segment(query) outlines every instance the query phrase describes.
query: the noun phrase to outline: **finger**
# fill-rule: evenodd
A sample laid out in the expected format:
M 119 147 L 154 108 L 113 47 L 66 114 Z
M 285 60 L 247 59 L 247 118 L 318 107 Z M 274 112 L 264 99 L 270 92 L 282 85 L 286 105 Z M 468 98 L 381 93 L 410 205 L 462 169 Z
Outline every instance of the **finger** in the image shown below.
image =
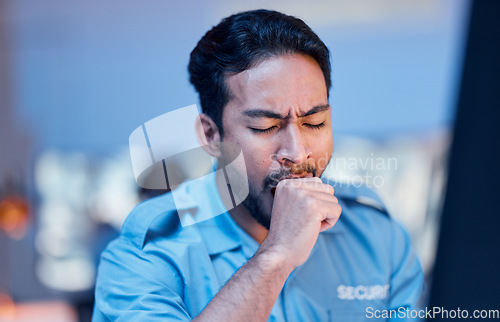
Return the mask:
M 314 198 L 315 198 L 326 201 L 333 201 L 334 203 L 338 203 L 338 198 L 335 196 L 328 193 L 322 192 L 314 192 Z
M 337 204 L 336 210 L 332 212 L 328 212 L 327 215 L 323 221 L 321 222 L 320 231 L 321 232 L 325 231 L 333 227 L 337 222 L 340 217 L 342 209 L 341 209 L 340 205 Z
M 326 231 L 326 230 L 330 229 L 336 224 L 337 220 L 329 219 L 330 220 L 325 220 L 321 222 L 320 232 Z
M 327 184 L 325 184 L 320 181 L 320 182 L 307 183 L 305 184 L 305 188 L 310 190 L 327 193 L 327 194 L 332 195 L 334 194 L 334 188 L 331 186 Z
M 342 211 L 342 210 L 341 206 L 337 203 L 335 202 L 322 200 L 318 200 L 318 213 L 320 217 L 319 219 L 322 221 L 328 221 L 332 220 L 332 219 L 336 221 L 340 215 Z
M 315 177 L 313 178 L 304 178 L 286 179 L 281 181 L 277 186 L 281 185 L 289 187 L 307 189 L 305 190 L 323 192 L 333 195 L 334 193 L 334 188 L 331 186 L 322 182 L 321 179 Z

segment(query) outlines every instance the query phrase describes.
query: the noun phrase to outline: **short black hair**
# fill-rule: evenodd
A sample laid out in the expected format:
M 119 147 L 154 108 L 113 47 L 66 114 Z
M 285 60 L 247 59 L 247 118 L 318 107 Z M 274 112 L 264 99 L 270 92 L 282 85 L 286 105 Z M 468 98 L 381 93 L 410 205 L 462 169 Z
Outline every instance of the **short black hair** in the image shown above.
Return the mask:
M 248 69 L 254 64 L 263 59 L 279 55 L 290 54 L 300 54 L 307 55 L 316 60 L 323 73 L 327 90 L 327 95 L 331 86 L 329 49 L 303 20 L 275 11 L 261 9 L 243 12 L 225 18 L 203 36 L 191 53 L 188 69 L 190 76 L 190 80 L 199 94 L 202 111 L 210 117 L 219 128 L 221 136 L 223 135 L 222 118 L 223 109 L 229 100 L 230 94 L 225 80 L 228 75 L 233 75 Z

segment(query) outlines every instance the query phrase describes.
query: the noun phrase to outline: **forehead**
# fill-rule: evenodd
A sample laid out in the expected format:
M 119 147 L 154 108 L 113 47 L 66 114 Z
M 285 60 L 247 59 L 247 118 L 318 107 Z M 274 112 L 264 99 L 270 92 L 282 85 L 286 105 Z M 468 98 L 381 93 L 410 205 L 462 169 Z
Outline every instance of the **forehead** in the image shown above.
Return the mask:
M 269 109 L 281 114 L 299 115 L 309 110 L 312 106 L 324 105 L 328 103 L 327 90 L 323 74 L 317 62 L 312 57 L 301 55 L 283 55 L 271 57 L 262 61 L 251 68 L 235 75 L 228 76 L 226 80 L 230 94 L 227 112 L 231 113 L 251 109 Z

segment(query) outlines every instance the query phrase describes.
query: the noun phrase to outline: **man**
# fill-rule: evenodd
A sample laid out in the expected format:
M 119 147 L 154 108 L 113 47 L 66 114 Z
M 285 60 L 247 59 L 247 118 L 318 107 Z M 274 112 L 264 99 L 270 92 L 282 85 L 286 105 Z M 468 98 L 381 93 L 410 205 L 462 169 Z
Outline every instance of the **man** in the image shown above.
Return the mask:
M 222 180 L 207 180 L 202 184 L 184 184 L 175 192 L 184 196 L 183 210 L 174 204 L 171 192 L 139 205 L 129 216 L 118 239 L 110 244 L 102 256 L 97 280 L 94 320 L 135 320 L 266 321 L 354 321 L 366 319 L 383 310 L 414 307 L 422 289 L 423 277 L 420 265 L 410 246 L 408 236 L 400 226 L 390 219 L 377 196 L 368 190 L 344 186 L 337 189 L 319 179 L 331 157 L 333 145 L 328 91 L 331 85 L 328 49 L 302 20 L 273 11 L 259 10 L 237 14 L 225 19 L 206 34 L 191 54 L 189 69 L 191 80 L 199 94 L 202 108 L 200 137 L 206 151 L 216 157 L 224 159 L 223 143 L 240 146 L 248 174 L 249 194 L 242 204 L 220 215 L 188 227 L 182 227 L 177 213 L 193 208 L 202 218 L 204 213 L 220 213 Z

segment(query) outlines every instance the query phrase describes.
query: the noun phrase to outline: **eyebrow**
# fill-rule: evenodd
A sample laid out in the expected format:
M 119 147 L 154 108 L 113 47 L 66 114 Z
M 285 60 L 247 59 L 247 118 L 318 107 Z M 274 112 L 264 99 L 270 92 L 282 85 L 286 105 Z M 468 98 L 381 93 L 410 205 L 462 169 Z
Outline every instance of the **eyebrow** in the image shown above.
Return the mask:
M 248 110 L 243 112 L 244 115 L 254 118 L 267 118 L 283 120 L 287 118 L 289 116 L 287 115 L 283 115 L 267 110 L 258 109 L 254 109 L 252 110 Z M 327 105 L 322 105 L 316 106 L 311 109 L 307 112 L 299 117 L 300 118 L 308 116 L 330 109 L 330 104 L 325 104 Z

